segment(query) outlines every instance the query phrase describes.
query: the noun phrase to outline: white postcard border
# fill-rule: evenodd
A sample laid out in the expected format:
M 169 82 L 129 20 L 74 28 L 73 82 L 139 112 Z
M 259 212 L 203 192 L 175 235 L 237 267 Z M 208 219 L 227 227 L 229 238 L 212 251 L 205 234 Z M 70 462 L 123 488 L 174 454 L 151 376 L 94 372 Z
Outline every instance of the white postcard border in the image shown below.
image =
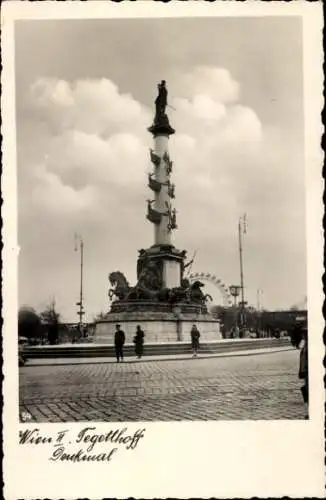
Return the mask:
M 322 107 L 322 5 L 301 2 L 283 3 L 248 2 L 244 3 L 228 2 L 223 4 L 173 2 L 166 5 L 148 2 L 114 4 L 105 2 L 28 3 L 9 2 L 3 6 L 2 15 L 3 92 L 2 97 L 3 171 L 3 235 L 4 239 L 3 260 L 4 376 L 4 464 L 5 498 L 48 498 L 157 497 L 230 497 L 324 496 L 323 403 L 322 364 L 324 349 L 321 334 L 324 322 L 321 314 L 322 300 L 322 218 L 323 212 L 321 167 L 323 156 L 320 149 L 321 125 L 319 114 Z M 18 379 L 16 315 L 17 307 L 17 236 L 16 175 L 13 33 L 15 19 L 130 17 L 163 16 L 220 16 L 299 15 L 303 17 L 304 31 L 306 162 L 307 199 L 308 299 L 311 336 L 309 358 L 311 370 L 311 420 L 305 421 L 159 423 L 95 424 L 99 432 L 106 432 L 113 428 L 127 427 L 130 432 L 146 427 L 144 438 L 135 450 L 123 450 L 108 464 L 50 463 L 51 447 L 46 445 L 30 446 L 19 446 L 17 441 L 19 429 L 38 427 L 46 436 L 67 428 L 73 437 L 87 424 L 58 424 L 20 425 L 18 421 Z

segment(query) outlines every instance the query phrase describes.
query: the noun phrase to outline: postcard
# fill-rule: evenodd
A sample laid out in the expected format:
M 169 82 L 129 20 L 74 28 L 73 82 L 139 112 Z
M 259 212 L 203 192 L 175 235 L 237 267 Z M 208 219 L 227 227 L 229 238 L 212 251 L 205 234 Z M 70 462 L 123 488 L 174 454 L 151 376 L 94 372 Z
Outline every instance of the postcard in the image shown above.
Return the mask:
M 322 122 L 322 4 L 305 2 L 91 2 L 12 2 L 4 2 L 2 14 L 3 293 L 4 498 L 177 498 L 324 497 L 323 287 L 323 235 Z

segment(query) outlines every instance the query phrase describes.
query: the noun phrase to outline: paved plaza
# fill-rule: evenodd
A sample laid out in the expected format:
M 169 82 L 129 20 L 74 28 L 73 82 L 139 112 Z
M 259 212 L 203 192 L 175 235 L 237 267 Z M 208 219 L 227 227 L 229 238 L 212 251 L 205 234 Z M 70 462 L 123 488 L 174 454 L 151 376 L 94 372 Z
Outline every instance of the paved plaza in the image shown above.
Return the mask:
M 33 422 L 98 421 L 146 421 L 215 420 L 304 419 L 304 412 L 297 373 L 299 352 L 295 349 L 287 351 L 236 356 L 163 360 L 116 363 L 101 363 L 68 365 L 28 366 L 20 368 L 20 411 L 29 413 Z

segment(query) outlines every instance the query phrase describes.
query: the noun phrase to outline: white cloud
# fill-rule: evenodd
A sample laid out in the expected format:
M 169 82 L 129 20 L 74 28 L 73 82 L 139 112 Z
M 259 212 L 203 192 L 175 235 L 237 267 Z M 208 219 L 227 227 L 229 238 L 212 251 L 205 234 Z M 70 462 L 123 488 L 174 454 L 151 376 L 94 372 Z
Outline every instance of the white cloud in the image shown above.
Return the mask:
M 80 213 L 86 210 L 94 208 L 97 196 L 96 189 L 91 186 L 87 186 L 78 190 L 69 185 L 63 183 L 61 179 L 55 173 L 47 171 L 45 166 L 38 166 L 35 172 L 34 178 L 37 182 L 32 192 L 31 199 L 36 208 L 40 208 L 54 214 L 60 214 L 64 216 L 68 216 L 72 213 Z
M 65 129 L 74 129 L 91 134 L 109 134 L 111 130 L 121 129 L 123 131 L 145 124 L 146 119 L 149 120 L 149 116 L 145 114 L 143 107 L 128 94 L 120 94 L 115 84 L 107 79 L 95 80 L 84 80 L 71 83 L 60 80 L 42 78 L 36 81 L 32 86 L 28 97 L 31 107 L 43 117 L 52 122 L 59 132 Z
M 145 221 L 146 201 L 149 196 L 146 173 L 151 169 L 148 152 L 152 139 L 146 130 L 152 119 L 151 111 L 128 94 L 121 94 L 114 83 L 106 79 L 77 81 L 73 83 L 52 79 L 38 79 L 31 88 L 27 96 L 29 113 L 33 118 L 28 125 L 35 128 L 35 134 L 28 133 L 29 141 L 19 143 L 20 157 L 24 159 L 24 150 L 29 150 L 29 163 L 24 169 L 22 180 L 31 192 L 31 196 L 22 198 L 29 208 L 20 240 L 24 246 L 24 231 L 38 231 L 36 221 L 41 208 L 43 220 L 47 217 L 49 228 L 54 222 L 60 240 L 60 221 L 70 217 L 71 230 L 78 226 L 96 249 L 89 266 L 95 276 L 106 275 L 111 268 L 123 269 L 131 282 L 135 279 L 136 249 L 152 244 L 152 227 Z M 219 266 L 224 282 L 232 281 L 236 265 L 231 249 L 238 215 L 246 211 L 254 215 L 256 227 L 251 244 L 261 248 L 260 260 L 264 262 L 281 242 L 286 253 L 296 246 L 296 242 L 286 235 L 289 224 L 288 212 L 295 218 L 296 194 L 287 195 L 287 186 L 281 179 L 291 179 L 295 165 L 285 169 L 283 162 L 288 157 L 286 139 L 280 137 L 279 130 L 270 136 L 253 109 L 242 105 L 240 99 L 240 86 L 225 68 L 195 67 L 191 73 L 180 75 L 170 84 L 176 97 L 171 104 L 177 111 L 169 111 L 171 123 L 176 129 L 176 135 L 170 139 L 171 156 L 174 162 L 173 181 L 176 185 L 176 202 L 179 230 L 175 233 L 176 245 L 190 250 L 198 248 L 201 255 L 206 255 L 206 270 L 218 273 Z M 102 289 L 97 291 L 94 278 L 91 292 L 93 304 L 103 304 L 105 280 L 101 278 Z M 39 266 L 36 236 L 33 248 L 36 257 L 31 257 L 29 264 L 32 275 L 47 271 Z M 55 255 L 58 268 L 54 278 L 59 289 L 63 278 L 59 256 Z M 50 124 L 50 133 L 38 140 L 40 123 Z M 247 269 L 257 280 L 256 263 L 252 262 Z M 47 151 L 47 159 L 39 164 L 38 150 Z M 34 290 L 31 294 L 36 301 L 39 292 Z M 271 231 L 265 231 L 267 220 Z M 25 209 L 21 206 L 21 218 Z M 262 285 L 252 283 L 258 289 Z M 265 272 L 263 263 L 260 272 Z
M 210 123 L 216 123 L 226 116 L 226 106 L 218 101 L 213 100 L 210 96 L 203 94 L 197 94 L 193 96 L 192 101 L 182 98 L 175 98 L 174 103 L 178 112 L 181 112 L 184 118 L 187 117 L 198 120 L 203 120 L 206 125 Z
M 103 186 L 109 184 L 124 185 L 127 177 L 130 184 L 139 183 L 139 168 L 143 169 L 146 156 L 146 148 L 137 135 L 117 133 L 106 139 L 97 134 L 88 134 L 80 130 L 70 130 L 54 138 L 50 146 L 48 162 L 50 169 L 58 174 L 61 178 L 75 186 L 99 185 Z
M 238 100 L 240 88 L 239 83 L 234 80 L 227 69 L 208 66 L 197 66 L 190 72 L 180 76 L 177 88 L 179 89 L 180 95 L 188 97 L 204 95 L 210 98 L 215 102 L 224 103 L 230 103 Z

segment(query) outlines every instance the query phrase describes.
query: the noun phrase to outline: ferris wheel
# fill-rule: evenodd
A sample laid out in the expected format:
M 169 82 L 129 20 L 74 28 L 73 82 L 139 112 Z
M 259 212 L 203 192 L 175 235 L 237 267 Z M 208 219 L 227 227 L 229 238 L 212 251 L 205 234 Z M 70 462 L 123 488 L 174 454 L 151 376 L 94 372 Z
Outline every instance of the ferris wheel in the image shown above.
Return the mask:
M 223 306 L 228 307 L 232 306 L 233 302 L 232 297 L 230 290 L 219 278 L 212 274 L 203 272 L 196 273 L 191 273 L 188 278 L 192 282 L 198 280 L 206 281 L 211 283 L 215 285 L 219 290 L 222 296 L 223 300 Z

